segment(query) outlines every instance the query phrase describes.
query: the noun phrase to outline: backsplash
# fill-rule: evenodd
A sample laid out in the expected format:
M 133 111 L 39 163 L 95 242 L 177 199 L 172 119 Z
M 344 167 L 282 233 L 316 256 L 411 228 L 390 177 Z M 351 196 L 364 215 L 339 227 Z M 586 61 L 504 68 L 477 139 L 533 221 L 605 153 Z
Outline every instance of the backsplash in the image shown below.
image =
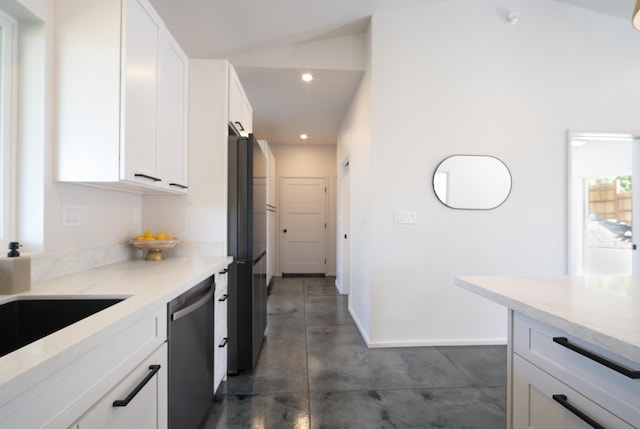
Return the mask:
M 77 252 L 69 253 L 39 253 L 31 255 L 31 280 L 35 281 L 48 279 L 103 266 L 136 258 L 135 249 L 130 245 L 125 243 L 116 245 L 92 249 L 88 249 Z
M 225 249 L 225 244 L 222 242 L 208 242 L 186 241 L 180 241 L 173 249 L 163 250 L 163 253 L 166 258 L 175 257 L 187 257 L 210 256 L 223 256 L 226 254 Z M 140 258 L 144 257 L 143 252 L 139 250 L 136 250 Z
M 53 254 L 47 253 L 41 253 L 31 254 L 31 281 L 44 280 L 129 260 L 136 259 L 144 259 L 145 251 L 139 250 L 127 243 L 116 245 L 84 250 L 78 252 Z M 171 250 L 163 250 L 164 258 L 208 256 L 225 256 L 224 242 L 204 242 L 182 241 Z

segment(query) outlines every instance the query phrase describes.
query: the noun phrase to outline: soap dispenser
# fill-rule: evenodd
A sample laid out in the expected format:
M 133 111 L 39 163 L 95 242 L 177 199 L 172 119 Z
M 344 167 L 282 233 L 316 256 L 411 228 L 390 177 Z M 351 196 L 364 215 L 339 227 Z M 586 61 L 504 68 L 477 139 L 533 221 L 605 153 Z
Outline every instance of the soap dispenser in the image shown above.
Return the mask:
M 19 249 L 22 246 L 17 242 L 9 242 L 9 251 L 6 258 L 0 258 L 0 295 L 14 294 L 29 291 L 31 284 L 31 262 L 29 256 L 20 256 Z

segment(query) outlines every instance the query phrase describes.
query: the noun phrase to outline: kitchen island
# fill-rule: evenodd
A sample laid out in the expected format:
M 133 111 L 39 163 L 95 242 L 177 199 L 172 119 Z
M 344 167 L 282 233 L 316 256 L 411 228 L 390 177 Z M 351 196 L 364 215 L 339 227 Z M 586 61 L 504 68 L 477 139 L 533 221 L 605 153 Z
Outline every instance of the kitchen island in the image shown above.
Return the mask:
M 0 427 L 91 427 L 92 423 L 84 425 L 73 423 L 97 401 L 111 391 L 117 381 L 131 373 L 137 365 L 156 352 L 160 359 L 166 359 L 166 343 L 166 303 L 203 280 L 217 274 L 232 261 L 227 257 L 199 257 L 195 258 L 169 258 L 162 261 L 133 260 L 33 283 L 30 291 L 17 295 L 24 298 L 47 297 L 92 298 L 127 298 L 118 303 L 0 358 Z M 15 299 L 16 295 L 0 296 L 0 304 Z M 158 427 L 167 427 L 160 417 Z
M 455 280 L 456 285 L 500 304 L 508 308 L 508 348 L 507 427 L 515 429 L 528 428 L 572 428 L 577 427 L 640 428 L 640 277 L 619 277 L 559 276 L 555 277 L 460 277 Z

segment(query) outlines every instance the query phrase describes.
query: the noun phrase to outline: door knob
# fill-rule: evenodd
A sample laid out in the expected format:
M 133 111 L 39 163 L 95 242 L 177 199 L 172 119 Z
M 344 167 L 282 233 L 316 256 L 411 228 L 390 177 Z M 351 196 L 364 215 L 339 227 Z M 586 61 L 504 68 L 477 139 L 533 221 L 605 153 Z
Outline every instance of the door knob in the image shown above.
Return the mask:
M 283 233 L 287 233 L 287 229 L 283 229 Z

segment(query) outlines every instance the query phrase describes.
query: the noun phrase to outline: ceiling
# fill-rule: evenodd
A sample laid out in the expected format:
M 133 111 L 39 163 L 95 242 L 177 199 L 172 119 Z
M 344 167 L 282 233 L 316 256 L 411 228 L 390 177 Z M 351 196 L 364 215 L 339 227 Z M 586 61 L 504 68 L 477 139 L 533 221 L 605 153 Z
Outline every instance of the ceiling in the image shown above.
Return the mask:
M 365 32 L 369 17 L 382 11 L 428 5 L 453 0 L 246 0 L 150 0 L 184 50 L 190 58 L 228 58 L 233 59 L 253 53 Z M 254 110 L 254 134 L 274 144 L 297 144 L 301 133 L 309 134 L 309 139 L 303 144 L 335 144 L 338 128 L 362 76 L 363 70 L 327 69 L 312 70 L 316 78 L 309 84 L 303 84 L 300 79 L 301 72 L 310 70 L 304 68 L 250 65 L 245 62 L 236 68 Z M 625 19 L 630 19 L 635 0 L 556 0 Z

